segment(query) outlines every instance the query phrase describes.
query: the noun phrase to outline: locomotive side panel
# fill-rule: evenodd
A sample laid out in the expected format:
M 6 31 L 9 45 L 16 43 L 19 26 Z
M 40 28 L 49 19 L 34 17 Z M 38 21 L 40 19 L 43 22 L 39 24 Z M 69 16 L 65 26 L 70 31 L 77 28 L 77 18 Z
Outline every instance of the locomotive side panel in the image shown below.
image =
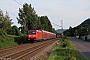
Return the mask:
M 42 34 L 43 34 L 41 30 L 36 30 L 36 40 L 42 40 L 43 38 Z

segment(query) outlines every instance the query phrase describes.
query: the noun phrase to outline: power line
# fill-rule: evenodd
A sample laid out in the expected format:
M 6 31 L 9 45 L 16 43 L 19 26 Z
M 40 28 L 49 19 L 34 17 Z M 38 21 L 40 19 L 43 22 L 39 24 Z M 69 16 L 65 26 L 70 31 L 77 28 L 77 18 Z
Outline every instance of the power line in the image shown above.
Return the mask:
M 14 0 L 15 2 L 22 6 L 22 4 L 18 2 L 15 0 Z
M 21 1 L 20 3 L 15 0 L 14 0 L 15 2 L 22 6 Z M 4 9 L 0 9 L 4 11 L 2 12 L 6 12 L 8 11 Z M 8 12 L 8 14 L 15 16 L 14 14 Z M 1 8 L 1 7 L 0 6 L 0 8 Z
M 19 0 L 17 0 L 21 3 L 19 4 L 24 4 Z
M 50 22 L 53 24 L 62 28 L 62 39 L 63 37 L 63 20 L 59 21 L 61 22 L 61 26 L 57 24 Z
M 53 24 L 57 26 L 61 27 L 63 27 L 59 25 L 51 22 Z

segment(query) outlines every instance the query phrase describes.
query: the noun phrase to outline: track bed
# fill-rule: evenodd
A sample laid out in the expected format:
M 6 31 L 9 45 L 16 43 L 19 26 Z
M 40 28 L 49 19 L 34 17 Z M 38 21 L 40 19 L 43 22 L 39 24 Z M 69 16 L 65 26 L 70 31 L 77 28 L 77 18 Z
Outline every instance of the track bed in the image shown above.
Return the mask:
M 45 58 L 45 56 L 48 51 L 51 50 L 53 46 L 55 46 L 58 41 L 58 39 L 46 40 L 47 41 L 37 42 L 37 43 L 33 43 L 31 44 L 32 43 L 24 44 L 19 46 L 11 47 L 10 48 L 7 48 L 6 49 L 4 48 L 4 49 L 0 49 L 0 60 L 3 60 L 3 59 L 9 59 L 10 60 L 11 59 L 11 60 L 28 60 L 29 59 L 29 60 L 36 60 L 40 58 Z M 45 55 L 44 55 L 45 54 Z M 43 56 L 44 56 L 44 57 Z

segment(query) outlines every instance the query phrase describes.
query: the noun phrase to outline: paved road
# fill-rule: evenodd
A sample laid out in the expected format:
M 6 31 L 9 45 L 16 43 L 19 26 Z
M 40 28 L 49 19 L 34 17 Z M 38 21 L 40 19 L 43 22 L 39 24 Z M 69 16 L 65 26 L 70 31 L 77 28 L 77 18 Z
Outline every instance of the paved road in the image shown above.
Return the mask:
M 72 41 L 76 46 L 78 49 L 83 55 L 84 56 L 89 60 L 90 60 L 90 42 L 83 41 L 76 38 L 70 38 L 71 41 L 72 39 Z

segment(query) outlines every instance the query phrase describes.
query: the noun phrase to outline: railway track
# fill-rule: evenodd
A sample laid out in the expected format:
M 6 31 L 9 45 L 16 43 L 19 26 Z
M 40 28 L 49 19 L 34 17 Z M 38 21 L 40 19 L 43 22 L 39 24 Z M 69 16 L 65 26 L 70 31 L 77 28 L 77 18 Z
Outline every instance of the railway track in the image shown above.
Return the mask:
M 31 45 L 29 44 L 22 44 L 24 45 L 14 46 L 16 47 L 5 48 L 7 49 L 3 48 L 5 49 L 0 49 L 0 57 L 13 53 L 18 51 L 24 48 L 21 47 L 26 47 L 26 49 L 28 45 Z M 18 50 L 18 48 L 19 48 L 19 49 Z
M 27 44 L 23 44 L 18 46 L 7 48 L 0 49 L 0 57 L 5 56 L 9 54 L 11 54 L 15 52 L 18 52 L 24 49 L 28 49 L 29 47 L 33 47 L 35 45 L 33 44 L 37 45 L 39 43 L 35 43 L 31 44 L 29 43 Z
M 39 43 L 27 44 L 19 46 L 15 47 L 14 47 L 7 49 L 1 49 L 0 51 L 0 55 L 1 59 L 5 58 L 3 59 L 7 58 L 6 59 L 8 58 L 14 60 L 21 60 L 19 59 L 23 60 L 22 59 L 26 60 L 28 57 L 26 56 L 29 56 L 29 58 L 36 54 L 36 52 L 48 46 L 56 41 L 56 40 L 51 41 L 53 40 L 46 40 L 48 41 L 37 42 Z M 4 54 L 3 55 L 3 53 L 4 53 Z

